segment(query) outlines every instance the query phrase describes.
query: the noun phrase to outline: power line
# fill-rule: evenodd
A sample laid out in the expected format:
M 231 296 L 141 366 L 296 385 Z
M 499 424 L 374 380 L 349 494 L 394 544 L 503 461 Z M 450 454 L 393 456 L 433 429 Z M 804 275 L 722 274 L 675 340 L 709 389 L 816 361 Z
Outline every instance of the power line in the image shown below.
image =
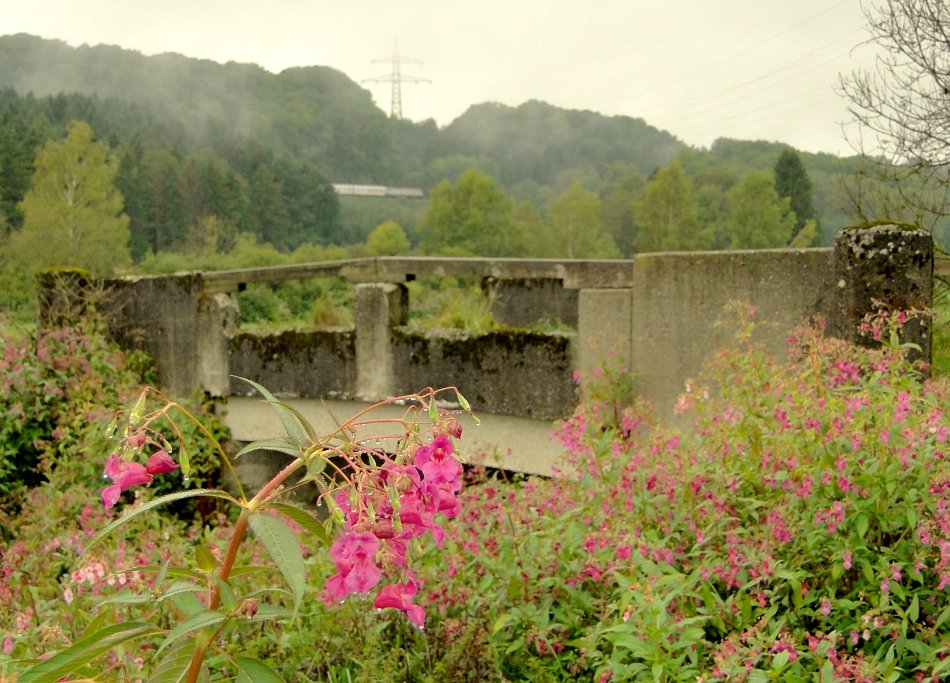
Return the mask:
M 394 43 L 392 56 L 387 59 L 376 59 L 370 63 L 386 63 L 391 65 L 391 70 L 389 74 L 366 79 L 361 82 L 382 82 L 391 84 L 391 104 L 390 117 L 396 119 L 403 119 L 401 90 L 403 82 L 412 83 L 432 83 L 427 79 L 421 78 L 402 73 L 402 64 L 409 63 L 421 64 L 420 61 L 401 57 L 398 48 L 398 39 Z

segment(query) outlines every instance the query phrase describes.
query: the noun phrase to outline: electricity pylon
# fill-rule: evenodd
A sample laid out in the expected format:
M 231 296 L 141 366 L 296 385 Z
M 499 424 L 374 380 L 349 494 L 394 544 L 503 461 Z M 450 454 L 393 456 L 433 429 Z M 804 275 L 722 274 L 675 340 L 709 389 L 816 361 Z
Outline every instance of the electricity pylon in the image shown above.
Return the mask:
M 390 117 L 396 119 L 403 119 L 401 89 L 402 83 L 432 83 L 428 79 L 420 78 L 402 73 L 401 66 L 406 63 L 422 64 L 420 61 L 399 57 L 398 40 L 394 42 L 392 58 L 374 60 L 370 63 L 387 63 L 392 65 L 391 74 L 366 79 L 362 82 L 386 82 L 391 83 L 391 108 Z

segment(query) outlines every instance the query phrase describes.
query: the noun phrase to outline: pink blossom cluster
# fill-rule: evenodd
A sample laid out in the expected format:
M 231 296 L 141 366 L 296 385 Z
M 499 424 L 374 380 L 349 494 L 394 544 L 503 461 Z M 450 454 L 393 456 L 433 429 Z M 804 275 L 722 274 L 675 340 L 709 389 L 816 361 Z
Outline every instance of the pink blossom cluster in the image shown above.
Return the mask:
M 378 469 L 362 473 L 353 491 L 338 491 L 333 500 L 344 513 L 344 533 L 335 540 L 329 552 L 337 571 L 324 582 L 324 599 L 329 602 L 342 600 L 351 595 L 368 593 L 378 586 L 385 572 L 393 571 L 402 575 L 405 580 L 384 586 L 375 597 L 374 606 L 380 609 L 393 608 L 403 611 L 414 624 L 423 627 L 425 612 L 414 602 L 420 583 L 406 565 L 407 543 L 429 531 L 440 548 L 446 533 L 434 518 L 439 514 L 447 518 L 456 517 L 461 509 L 457 497 L 462 485 L 462 465 L 455 456 L 453 442 L 447 435 L 438 435 L 431 442 L 416 449 L 408 466 L 387 461 Z

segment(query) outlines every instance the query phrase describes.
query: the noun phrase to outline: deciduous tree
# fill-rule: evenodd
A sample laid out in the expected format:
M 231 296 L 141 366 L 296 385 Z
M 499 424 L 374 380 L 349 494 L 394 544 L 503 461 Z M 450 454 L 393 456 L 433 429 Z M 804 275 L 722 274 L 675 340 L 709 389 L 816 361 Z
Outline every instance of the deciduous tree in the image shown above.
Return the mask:
M 594 192 L 584 190 L 579 183 L 575 182 L 563 193 L 550 202 L 547 208 L 545 235 L 539 255 L 558 258 L 619 258 L 620 252 L 611 236 L 604 230 L 601 220 L 601 204 L 599 196 Z
M 840 78 L 840 90 L 849 101 L 849 109 L 859 128 L 850 135 L 854 147 L 868 158 L 878 161 L 877 170 L 882 178 L 895 181 L 901 191 L 893 196 L 876 192 L 869 196 L 861 186 L 851 193 L 865 218 L 888 218 L 930 223 L 933 217 L 950 215 L 950 197 L 946 191 L 950 183 L 950 29 L 950 5 L 944 0 L 881 0 L 864 8 L 871 34 L 868 45 L 879 48 L 874 69 L 857 70 Z M 880 215 L 867 215 L 874 210 Z
M 740 183 L 729 191 L 727 201 L 729 208 L 729 225 L 731 226 L 730 247 L 736 249 L 755 249 L 784 247 L 788 244 L 789 236 L 796 222 L 796 216 L 789 208 L 790 199 L 777 196 L 772 173 L 765 171 L 751 171 L 741 178 Z
M 454 184 L 444 180 L 432 191 L 426 211 L 417 229 L 424 251 L 434 254 L 457 255 L 507 256 L 518 254 L 523 247 L 518 237 L 512 230 L 512 202 L 503 189 L 494 179 L 478 170 L 473 168 L 464 172 Z
M 635 205 L 634 216 L 639 228 L 636 243 L 637 252 L 645 252 L 708 249 L 711 243 L 711 230 L 701 230 L 691 184 L 678 160 L 674 160 L 669 166 L 659 170 L 646 186 L 643 194 Z
M 66 265 L 84 268 L 97 275 L 111 275 L 116 269 L 130 265 L 128 217 L 123 214 L 123 197 L 114 184 L 116 167 L 107 145 L 95 139 L 91 128 L 85 122 L 72 122 L 65 140 L 48 142 L 40 151 L 36 160 L 32 187 L 26 194 L 20 206 L 24 216 L 24 226 L 13 242 L 15 250 L 31 265 L 38 268 Z
M 392 256 L 406 254 L 409 250 L 410 242 L 403 228 L 396 221 L 388 220 L 379 225 L 368 235 L 367 246 L 371 254 L 375 256 Z

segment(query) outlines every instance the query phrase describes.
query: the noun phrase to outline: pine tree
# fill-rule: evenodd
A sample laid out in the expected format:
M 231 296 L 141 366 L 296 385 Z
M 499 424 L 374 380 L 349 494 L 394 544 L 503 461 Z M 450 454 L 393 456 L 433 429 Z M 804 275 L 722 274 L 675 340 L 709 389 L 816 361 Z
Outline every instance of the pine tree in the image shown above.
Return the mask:
M 117 168 L 105 143 L 95 140 L 88 123 L 74 121 L 69 125 L 67 137 L 61 141 L 50 141 L 38 152 L 32 186 L 19 206 L 24 216 L 24 227 L 13 239 L 14 250 L 35 269 L 61 265 L 81 267 L 98 276 L 106 276 L 131 263 L 128 245 L 130 235 L 128 217 L 123 214 L 123 197 L 113 184 Z
M 817 232 L 817 218 L 812 195 L 812 184 L 798 154 L 792 150 L 786 149 L 781 153 L 774 167 L 775 189 L 779 197 L 787 197 L 790 201 L 790 208 L 796 214 L 797 219 L 786 243 L 792 242 L 808 221 L 813 219 L 816 223 L 815 228 Z

